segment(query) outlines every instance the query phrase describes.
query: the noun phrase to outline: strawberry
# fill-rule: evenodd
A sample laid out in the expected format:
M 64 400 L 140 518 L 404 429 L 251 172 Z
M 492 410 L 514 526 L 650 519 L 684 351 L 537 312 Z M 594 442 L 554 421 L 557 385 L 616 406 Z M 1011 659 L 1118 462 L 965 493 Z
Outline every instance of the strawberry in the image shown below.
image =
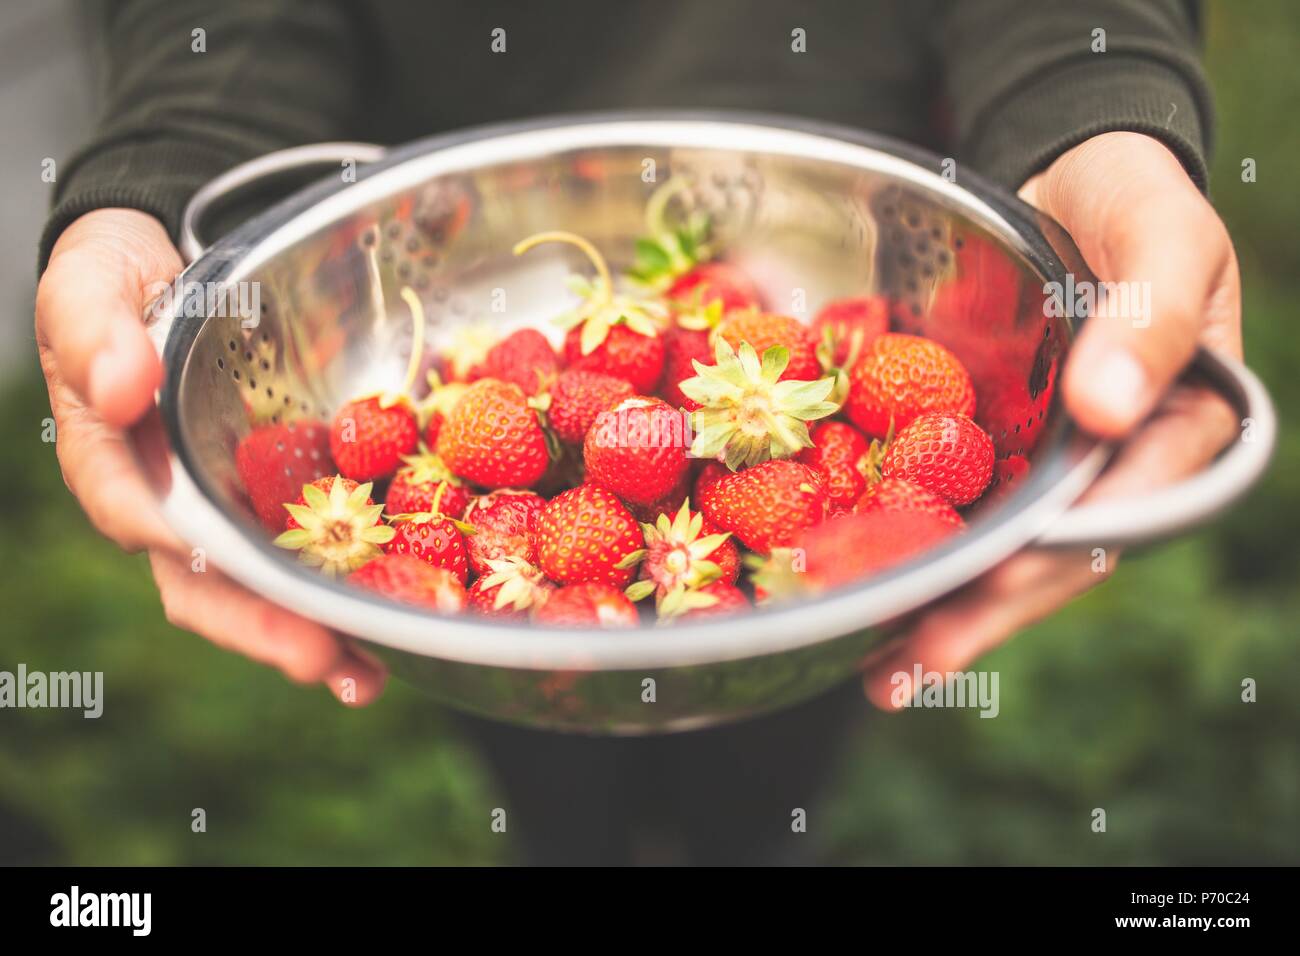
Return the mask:
M 434 567 L 410 555 L 385 554 L 366 563 L 347 577 L 348 583 L 382 594 L 396 601 L 446 613 L 459 613 L 465 609 L 467 602 L 466 591 L 453 572 L 441 567 Z
M 692 484 L 692 472 L 689 465 L 676 484 L 665 494 L 649 504 L 639 504 L 625 500 L 629 510 L 638 521 L 644 523 L 654 523 L 661 514 L 673 515 L 690 496 Z
M 828 499 L 819 476 L 805 465 L 796 462 L 774 460 L 722 477 L 704 489 L 701 496 L 700 507 L 705 519 L 719 529 L 732 532 L 750 549 L 765 554 L 774 547 L 788 544 L 801 529 L 820 523 L 827 515 Z
M 548 420 L 551 428 L 560 440 L 572 443 L 581 443 L 598 414 L 618 402 L 635 394 L 633 387 L 625 380 L 597 372 L 567 369 L 559 374 L 550 390 L 550 405 L 548 409 Z
M 566 333 L 564 349 L 567 368 L 577 370 L 598 372 L 627 380 L 637 392 L 651 392 L 661 376 L 664 362 L 664 342 L 657 332 L 645 333 L 636 331 L 627 326 L 614 325 L 598 343 L 585 351 L 582 328 L 572 328 Z
M 659 605 L 674 591 L 697 589 L 713 581 L 735 582 L 739 566 L 738 552 L 728 533 L 707 533 L 703 515 L 690 509 L 689 502 L 684 502 L 673 518 L 661 513 L 656 522 L 641 525 L 645 541 L 645 554 L 640 564 L 640 580 L 629 586 L 626 593 L 635 602 L 653 593 Z
M 871 437 L 885 439 L 891 428 L 901 430 L 919 415 L 928 412 L 941 412 L 971 416 L 975 408 L 975 395 L 970 376 L 957 358 L 939 343 L 910 335 L 887 333 L 877 338 L 849 372 L 850 390 L 844 409 L 851 421 Z
M 350 495 L 359 486 L 358 482 L 339 476 L 325 476 L 308 483 L 326 495 L 330 494 L 335 483 L 339 482 L 345 495 Z M 284 530 L 292 530 L 302 527 L 288 511 L 287 504 L 281 504 L 281 510 L 285 513 Z M 300 493 L 294 504 L 301 507 L 308 507 L 309 505 L 304 488 L 299 488 Z M 374 501 L 368 496 L 363 504 L 367 507 L 374 505 Z
M 875 339 L 889 330 L 890 305 L 887 297 L 879 295 L 868 295 L 835 300 L 824 305 L 814 318 L 811 326 L 813 334 L 819 346 L 819 357 L 824 368 L 851 368 L 858 358 Z
M 328 426 L 316 420 L 306 419 L 295 422 L 257 426 L 241 439 L 235 449 L 236 470 L 255 514 L 264 527 L 276 534 L 284 529 L 287 516 L 282 503 L 300 493 L 302 486 L 331 472 L 333 468 L 329 450 Z
M 599 414 L 585 437 L 583 452 L 587 481 L 607 488 L 628 503 L 647 505 L 668 495 L 688 471 L 686 424 L 682 414 L 658 398 L 634 396 Z
M 528 610 L 543 603 L 555 588 L 536 567 L 518 558 L 503 558 L 490 561 L 486 572 L 475 581 L 468 591 L 468 607 L 484 616 L 522 620 Z
M 716 340 L 715 365 L 696 365 L 697 376 L 679 384 L 683 393 L 701 405 L 690 417 L 695 434 L 690 454 L 703 459 L 722 457 L 731 469 L 754 465 L 770 458 L 787 458 L 812 444 L 806 423 L 835 413 L 840 406 L 826 400 L 836 381 L 830 377 L 809 381 L 782 378 L 790 355 L 784 347 L 772 346 L 759 358 L 748 341 L 741 344 L 738 355 L 724 338 Z
M 758 293 L 749 277 L 735 266 L 728 263 L 715 261 L 698 264 L 679 275 L 663 292 L 664 297 L 674 303 L 688 303 L 698 307 L 706 307 L 715 301 L 719 302 L 722 313 L 759 307 L 760 302 Z
M 680 383 L 696 376 L 695 363 L 708 365 L 714 362 L 714 349 L 710 342 L 710 332 L 706 329 L 692 329 L 675 326 L 663 335 L 664 353 L 662 380 L 659 393 L 671 406 L 693 410 L 699 407 L 698 403 L 686 396 L 680 389 Z
M 280 534 L 274 541 L 275 546 L 298 551 L 301 563 L 316 567 L 330 577 L 353 571 L 380 554 L 380 546 L 388 542 L 396 532 L 380 522 L 383 506 L 372 502 L 369 496 L 372 486 L 369 482 L 359 485 L 335 476 L 301 487 L 302 503 L 285 505 L 296 526 Z
M 802 538 L 805 581 L 815 592 L 854 582 L 895 566 L 933 547 L 958 531 L 948 520 L 937 513 L 921 511 L 870 511 L 848 515 L 833 523 L 809 530 Z
M 990 481 L 994 457 L 993 446 L 990 437 L 966 415 L 925 414 L 916 418 L 895 437 L 886 450 L 881 469 L 884 478 L 902 478 L 927 490 L 954 505 L 969 504 L 978 498 Z
M 355 480 L 364 481 L 388 477 L 396 471 L 402 457 L 415 451 L 419 438 L 419 429 L 414 411 L 406 400 L 400 398 L 387 406 L 382 396 L 372 396 L 344 404 L 334 416 L 329 433 L 330 450 L 340 473 Z
M 748 342 L 760 357 L 770 348 L 779 346 L 787 350 L 788 360 L 781 378 L 806 381 L 820 378 L 824 372 L 817 356 L 817 339 L 808 327 L 794 318 L 778 314 L 761 312 L 756 310 L 734 312 L 723 318 L 714 333 L 715 339 L 722 338 L 735 350 L 739 350 L 743 342 Z
M 489 378 L 480 380 L 468 388 L 438 433 L 437 453 L 455 474 L 471 482 L 489 488 L 526 487 L 541 479 L 550 461 L 547 441 L 536 412 L 517 385 Z
M 638 626 L 639 619 L 635 606 L 615 587 L 605 583 L 589 581 L 563 586 L 550 593 L 544 603 L 534 609 L 531 619 L 535 624 L 554 627 L 584 627 L 629 628 Z
M 438 510 L 450 518 L 461 519 L 470 498 L 470 492 L 435 453 L 425 452 L 403 458 L 405 464 L 397 471 L 388 488 L 384 505 L 389 514 L 419 513 L 433 511 L 435 498 L 441 493 Z
M 948 502 L 915 484 L 899 478 L 886 478 L 869 486 L 853 508 L 855 513 L 865 513 L 873 511 L 897 511 L 912 512 L 921 511 L 933 513 L 958 529 L 965 526 L 961 516 Z
M 662 303 L 615 294 L 612 277 L 603 256 L 586 239 L 571 233 L 555 231 L 536 234 L 518 243 L 513 250 L 518 256 L 544 242 L 562 242 L 576 246 L 586 254 L 598 273 L 594 283 L 578 276 L 570 276 L 570 286 L 583 300 L 578 308 L 556 320 L 566 331 L 564 354 L 568 368 L 600 372 L 626 379 L 638 392 L 647 393 L 652 391 L 660 376 L 663 360 L 663 344 L 659 336 L 660 328 L 666 324 L 668 313 Z
M 701 498 L 705 489 L 719 479 L 731 473 L 725 465 L 717 461 L 706 461 L 693 482 L 691 497 L 698 502 Z
M 812 446 L 801 450 L 795 459 L 821 474 L 824 482 L 832 511 L 848 510 L 858 501 L 866 487 L 866 480 L 856 464 L 869 450 L 869 443 L 854 427 L 842 422 L 830 421 L 820 423 L 811 431 Z
M 419 513 L 394 516 L 391 522 L 395 535 L 384 547 L 385 554 L 408 554 L 434 567 L 440 567 L 451 571 L 462 585 L 466 583 L 468 572 L 466 547 L 461 528 L 466 526 L 436 512 Z
M 472 499 L 464 514 L 464 520 L 475 530 L 466 540 L 469 562 L 474 571 L 480 574 L 490 574 L 490 562 L 494 560 L 513 559 L 532 564 L 537 560 L 537 535 L 538 517 L 547 504 L 546 500 L 531 492 L 512 489 L 503 489 Z
M 564 492 L 551 500 L 538 517 L 538 563 L 548 578 L 562 585 L 596 581 L 620 588 L 627 585 L 634 573 L 635 562 L 643 555 L 644 539 L 639 525 L 613 493 L 596 485 L 585 484 Z
M 533 328 L 523 328 L 513 332 L 495 345 L 488 351 L 484 365 L 485 376 L 517 384 L 526 395 L 534 395 L 544 390 L 558 372 L 559 362 L 555 350 L 543 334 Z
M 718 580 L 693 591 L 680 591 L 677 597 L 666 599 L 658 610 L 661 621 L 679 621 L 738 613 L 750 609 L 751 605 L 745 594 L 733 584 Z
M 461 382 L 442 383 L 436 374 L 430 373 L 429 379 L 430 391 L 421 403 L 418 416 L 425 423 L 423 427 L 423 441 L 428 448 L 435 448 L 438 434 L 446 418 L 469 386 Z

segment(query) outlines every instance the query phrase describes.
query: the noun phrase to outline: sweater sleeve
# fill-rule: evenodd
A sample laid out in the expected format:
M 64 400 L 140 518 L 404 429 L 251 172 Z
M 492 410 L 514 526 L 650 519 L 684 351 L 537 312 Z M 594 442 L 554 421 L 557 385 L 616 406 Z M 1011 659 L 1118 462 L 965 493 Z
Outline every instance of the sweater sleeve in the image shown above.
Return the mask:
M 225 0 L 218 4 L 194 0 L 111 0 L 96 7 L 102 64 L 99 119 L 88 141 L 62 164 L 49 220 L 40 239 L 39 266 L 43 271 L 56 238 L 75 218 L 100 207 L 131 207 L 154 215 L 176 239 L 184 203 L 205 181 L 239 162 L 274 149 L 343 135 L 355 122 L 361 98 L 359 34 L 343 3 L 305 0 Z
M 1212 97 L 1199 60 L 1199 7 L 1182 0 L 1091 0 L 1085 3 L 1044 0 L 982 0 L 978 4 L 954 0 L 938 4 L 931 20 L 931 35 L 943 75 L 943 87 L 957 157 L 1013 190 L 1066 150 L 1100 133 L 1123 130 L 1147 134 L 1163 142 L 1179 159 L 1198 188 L 1207 189 L 1207 155 L 1212 131 Z

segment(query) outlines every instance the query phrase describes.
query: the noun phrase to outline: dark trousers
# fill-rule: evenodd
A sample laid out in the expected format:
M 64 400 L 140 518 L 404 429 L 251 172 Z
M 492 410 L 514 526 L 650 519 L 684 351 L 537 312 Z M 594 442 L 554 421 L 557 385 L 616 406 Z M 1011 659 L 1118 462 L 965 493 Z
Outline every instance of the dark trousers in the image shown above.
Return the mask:
M 586 737 L 531 730 L 472 717 L 461 717 L 465 731 L 486 759 L 506 795 L 507 831 L 523 862 L 544 865 L 688 864 L 700 865 L 761 865 L 813 863 L 813 837 L 792 827 L 798 808 L 813 816 L 855 721 L 867 710 L 858 682 L 853 681 L 809 702 L 753 720 L 687 733 L 641 738 Z

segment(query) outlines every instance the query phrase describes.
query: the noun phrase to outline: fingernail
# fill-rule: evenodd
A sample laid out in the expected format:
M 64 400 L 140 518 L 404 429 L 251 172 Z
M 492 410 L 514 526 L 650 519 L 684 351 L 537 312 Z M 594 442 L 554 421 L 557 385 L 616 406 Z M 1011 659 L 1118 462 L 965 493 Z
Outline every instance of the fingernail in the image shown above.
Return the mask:
M 1113 422 L 1119 425 L 1128 425 L 1141 414 L 1147 400 L 1148 382 L 1145 370 L 1141 364 L 1130 352 L 1120 350 L 1109 353 L 1098 365 L 1090 389 L 1092 400 L 1097 409 Z

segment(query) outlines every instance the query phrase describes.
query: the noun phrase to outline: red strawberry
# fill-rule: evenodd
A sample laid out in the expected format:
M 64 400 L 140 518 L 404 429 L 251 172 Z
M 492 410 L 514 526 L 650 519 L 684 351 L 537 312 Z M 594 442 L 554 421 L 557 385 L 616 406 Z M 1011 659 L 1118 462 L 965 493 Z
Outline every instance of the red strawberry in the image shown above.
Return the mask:
M 554 348 L 542 333 L 533 328 L 524 328 L 515 331 L 493 346 L 487 354 L 485 365 L 486 376 L 513 383 L 519 386 L 526 395 L 534 395 L 544 390 L 558 372 L 559 362 Z
M 463 586 L 468 578 L 468 569 L 465 540 L 455 522 L 444 515 L 427 512 L 394 518 L 391 523 L 396 535 L 383 547 L 387 554 L 408 554 L 423 561 L 431 566 L 444 568 L 452 572 Z
M 749 278 L 735 266 L 724 262 L 707 262 L 695 266 L 678 276 L 664 292 L 664 297 L 673 302 L 682 302 L 701 307 L 706 307 L 716 300 L 720 300 L 722 313 L 741 309 L 756 308 L 760 303 L 758 292 Z
M 811 432 L 812 447 L 804 449 L 796 456 L 797 460 L 818 472 L 823 478 L 832 511 L 842 511 L 851 508 L 861 496 L 866 487 L 866 480 L 857 467 L 858 460 L 869 451 L 869 444 L 862 434 L 848 424 L 836 421 L 820 422 Z
M 471 609 L 485 616 L 512 619 L 523 619 L 528 610 L 543 603 L 555 588 L 537 568 L 517 558 L 492 559 L 486 573 L 479 577 L 468 590 L 468 604 Z
M 467 602 L 466 590 L 453 573 L 445 568 L 435 567 L 409 555 L 385 554 L 366 563 L 347 577 L 349 583 L 384 595 L 399 602 L 418 606 L 446 613 L 459 613 L 465 609 Z
M 817 356 L 817 340 L 809 327 L 789 316 L 752 310 L 731 313 L 724 318 L 716 329 L 715 336 L 723 339 L 737 352 L 742 342 L 748 342 L 760 357 L 769 348 L 780 345 L 788 351 L 789 361 L 780 378 L 796 380 L 814 380 L 822 377 L 823 371 Z
M 860 514 L 875 511 L 900 511 L 911 512 L 922 511 L 932 513 L 943 519 L 956 528 L 965 527 L 961 516 L 948 502 L 915 484 L 898 478 L 886 478 L 869 486 L 852 510 Z
M 589 352 L 583 353 L 582 326 L 571 328 L 566 335 L 564 348 L 567 367 L 576 370 L 598 372 L 626 380 L 638 392 L 646 393 L 653 390 L 661 375 L 664 362 L 664 342 L 658 334 L 637 332 L 625 325 L 616 325 L 609 328 L 605 337 Z
M 437 376 L 431 374 L 430 379 L 431 391 L 421 403 L 420 417 L 426 421 L 423 436 L 424 443 L 429 448 L 436 448 L 438 434 L 447 417 L 468 388 L 467 384 L 460 382 L 442 383 Z
M 475 531 L 466 540 L 469 561 L 474 571 L 480 574 L 490 573 L 490 562 L 494 560 L 517 559 L 531 564 L 536 562 L 538 517 L 547 504 L 546 500 L 531 492 L 512 489 L 504 489 L 474 498 L 466 509 L 464 519 Z
M 969 374 L 954 355 L 938 343 L 910 335 L 886 333 L 874 341 L 850 372 L 850 390 L 845 406 L 848 417 L 869 436 L 884 439 L 892 429 L 901 430 L 919 415 L 930 411 L 972 416 L 975 408 L 975 394 Z
M 692 473 L 689 466 L 673 487 L 664 495 L 650 504 L 639 504 L 631 502 L 625 502 L 633 516 L 640 522 L 653 524 L 661 514 L 674 515 L 690 495 L 692 484 Z
M 586 436 L 583 449 L 587 481 L 605 487 L 627 502 L 647 505 L 666 496 L 688 471 L 686 423 L 683 414 L 658 398 L 634 396 L 599 414 Z
M 618 402 L 635 394 L 634 389 L 626 380 L 596 372 L 569 369 L 560 373 L 550 391 L 551 400 L 547 413 L 552 431 L 564 442 L 581 443 L 598 414 Z
M 660 395 L 672 406 L 689 410 L 696 410 L 700 405 L 680 390 L 680 383 L 696 376 L 694 361 L 706 365 L 713 364 L 715 351 L 710 343 L 710 334 L 708 330 L 674 327 L 663 336 L 665 355 Z
M 819 475 L 803 464 L 786 460 L 771 460 L 719 479 L 703 490 L 699 506 L 706 520 L 719 529 L 733 532 L 743 543 L 756 552 L 766 554 L 774 547 L 788 544 L 801 529 L 820 523 L 827 516 L 828 500 Z
M 438 511 L 451 518 L 461 519 L 470 498 L 469 489 L 451 472 L 436 454 L 427 452 L 404 458 L 405 463 L 397 472 L 390 484 L 385 499 L 385 506 L 389 515 L 435 511 L 434 502 L 438 497 Z
M 396 532 L 380 522 L 383 505 L 373 503 L 369 496 L 372 486 L 369 482 L 361 485 L 335 476 L 302 486 L 300 503 L 285 504 L 294 525 L 274 540 L 275 546 L 298 551 L 301 563 L 320 568 L 327 576 L 347 574 L 381 554 L 380 546 L 388 542 Z
M 750 601 L 743 592 L 733 584 L 720 580 L 704 586 L 693 592 L 684 592 L 680 601 L 681 611 L 675 610 L 676 605 L 665 601 L 666 607 L 660 607 L 660 619 L 680 621 L 739 613 L 751 609 Z
M 400 398 L 387 406 L 380 397 L 370 397 L 344 404 L 335 415 L 330 428 L 330 449 L 339 472 L 345 476 L 360 481 L 373 480 L 391 476 L 399 466 L 401 457 L 414 452 L 419 439 L 419 430 L 415 414 L 407 401 Z
M 633 576 L 635 562 L 644 546 L 644 538 L 639 525 L 613 493 L 596 485 L 584 484 L 560 494 L 543 509 L 538 520 L 538 564 L 549 578 L 564 585 L 597 580 L 619 588 L 626 586 Z
M 698 502 L 702 497 L 705 489 L 719 479 L 732 473 L 722 462 L 710 460 L 705 463 L 694 480 L 691 497 Z
M 958 532 L 949 520 L 936 513 L 921 511 L 871 511 L 847 515 L 835 522 L 811 529 L 803 535 L 800 545 L 803 550 L 803 585 L 814 592 L 860 580 L 902 563 Z
M 533 611 L 532 620 L 539 625 L 555 627 L 586 627 L 629 628 L 637 626 L 639 619 L 635 606 L 616 587 L 600 582 L 583 582 L 558 588 L 551 593 L 544 603 Z
M 518 386 L 494 379 L 482 379 L 469 387 L 452 411 L 438 434 L 437 453 L 454 473 L 467 480 L 487 488 L 526 487 L 542 478 L 550 461 L 546 438 L 535 412 Z
M 965 415 L 925 414 L 916 418 L 895 437 L 886 450 L 882 465 L 882 475 L 886 478 L 902 478 L 927 490 L 954 505 L 969 504 L 978 498 L 990 481 L 994 456 L 992 443 L 988 435 Z
M 867 295 L 835 300 L 824 305 L 814 318 L 812 324 L 813 335 L 822 349 L 821 359 L 826 368 L 849 368 L 874 340 L 889 330 L 890 305 L 887 297 L 880 295 Z
M 687 501 L 672 517 L 662 513 L 655 522 L 641 525 L 647 551 L 640 565 L 640 580 L 627 589 L 628 598 L 637 601 L 653 593 L 659 605 L 673 592 L 681 590 L 695 590 L 712 581 L 734 583 L 739 569 L 739 553 L 727 533 L 717 533 L 706 527 L 703 515 L 691 511 Z
M 306 419 L 295 422 L 255 427 L 241 439 L 235 450 L 236 469 L 255 514 L 267 529 L 277 533 L 284 529 L 287 515 L 282 504 L 300 494 L 302 486 L 333 471 L 329 450 L 328 427 L 322 422 Z

